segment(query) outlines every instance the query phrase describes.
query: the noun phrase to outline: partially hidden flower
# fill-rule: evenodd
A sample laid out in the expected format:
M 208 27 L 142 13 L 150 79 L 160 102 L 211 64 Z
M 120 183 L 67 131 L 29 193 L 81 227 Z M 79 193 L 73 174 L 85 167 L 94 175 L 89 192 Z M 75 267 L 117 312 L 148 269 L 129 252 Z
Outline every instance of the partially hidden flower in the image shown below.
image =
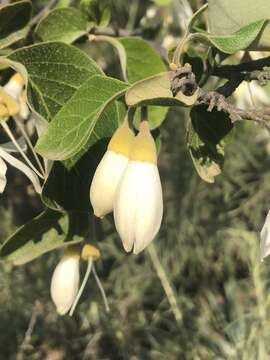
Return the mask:
M 154 140 L 150 132 L 148 122 L 144 120 L 140 126 L 140 130 L 133 143 L 130 153 L 130 160 L 119 183 L 115 197 L 114 208 L 114 217 L 116 228 L 123 243 L 124 249 L 129 252 L 133 249 L 134 254 L 138 254 L 153 240 L 160 228 L 163 212 L 163 205 L 162 190 L 159 173 L 157 166 L 157 154 Z
M 23 77 L 18 73 L 14 74 L 10 79 L 3 87 L 4 92 L 14 99 L 15 100 L 17 105 L 17 110 L 13 112 L 15 113 L 10 113 L 10 116 L 14 115 L 18 113 L 22 119 L 26 119 L 28 117 L 29 113 L 29 109 L 26 102 L 26 94 L 24 89 L 25 83 Z
M 79 288 L 79 283 L 80 279 L 79 268 L 80 252 L 76 249 L 70 246 L 66 251 L 63 257 L 58 264 L 55 269 L 52 277 L 51 284 L 51 297 L 57 309 L 57 311 L 61 316 L 67 313 L 73 304 L 76 298 Z
M 131 145 L 134 139 L 134 134 L 129 127 L 126 119 L 121 126 L 116 131 L 111 139 L 106 152 L 104 155 L 97 168 L 92 181 L 90 189 L 90 200 L 96 216 L 101 218 L 112 211 L 116 189 L 122 175 L 128 163 Z
M 265 222 L 261 231 L 260 236 L 261 240 L 260 241 L 260 245 L 261 261 L 263 261 L 265 257 L 267 257 L 270 253 L 270 211 L 269 211 L 266 217 Z

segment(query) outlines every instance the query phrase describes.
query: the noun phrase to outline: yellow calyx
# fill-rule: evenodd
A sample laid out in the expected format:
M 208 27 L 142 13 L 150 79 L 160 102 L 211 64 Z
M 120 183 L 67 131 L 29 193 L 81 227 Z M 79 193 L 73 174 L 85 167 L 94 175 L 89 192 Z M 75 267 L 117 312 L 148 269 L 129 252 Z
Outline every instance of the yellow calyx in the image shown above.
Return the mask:
M 177 69 L 177 65 L 174 63 L 170 63 L 170 65 L 169 66 L 172 71 L 178 70 Z
M 10 80 L 13 80 L 23 87 L 25 83 L 23 77 L 22 78 L 21 74 L 17 73 L 13 75 Z
M 95 41 L 96 39 L 96 35 L 92 34 L 91 33 L 88 37 L 89 40 L 91 41 Z
M 146 121 L 142 121 L 140 125 L 140 130 L 138 134 L 135 138 L 130 152 L 130 160 L 138 161 L 147 162 L 155 164 L 157 163 L 157 154 L 155 142 L 152 136 L 150 131 L 148 122 Z
M 2 105 L 2 109 L 0 115 L 4 117 L 5 116 L 1 114 L 3 113 L 7 115 L 5 117 L 8 117 L 17 114 L 20 110 L 20 108 L 17 102 L 8 94 L 2 89 L 0 89 L 0 104 Z M 6 114 L 6 111 L 4 111 L 3 107 L 6 108 L 8 113 Z
M 133 131 L 129 128 L 128 121 L 124 120 L 123 124 L 116 130 L 110 141 L 108 145 L 108 150 L 110 150 L 123 155 L 127 157 L 129 157 L 131 146 L 134 140 L 134 135 Z
M 86 261 L 90 258 L 94 260 L 98 259 L 100 257 L 100 253 L 99 248 L 98 250 L 95 246 L 88 244 L 87 244 L 83 247 L 81 255 L 82 259 Z

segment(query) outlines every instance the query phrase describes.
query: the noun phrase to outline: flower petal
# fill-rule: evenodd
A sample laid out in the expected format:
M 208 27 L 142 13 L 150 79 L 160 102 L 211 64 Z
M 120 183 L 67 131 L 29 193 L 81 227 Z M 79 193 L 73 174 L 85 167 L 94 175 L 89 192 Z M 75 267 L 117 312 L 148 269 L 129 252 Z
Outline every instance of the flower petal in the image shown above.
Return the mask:
M 41 193 L 41 188 L 39 180 L 36 174 L 26 165 L 24 163 L 13 156 L 11 155 L 0 147 L 0 157 L 1 157 L 7 162 L 11 165 L 16 168 L 22 172 L 29 178 L 32 183 L 34 187 L 36 192 L 39 194 Z
M 98 217 L 102 217 L 109 213 L 113 210 L 113 205 L 116 189 L 122 175 L 128 163 L 128 158 L 124 155 L 108 150 L 104 155 L 102 159 L 97 168 L 92 181 L 90 189 L 90 200 L 94 210 L 94 214 Z
M 78 292 L 80 276 L 79 271 L 79 256 L 64 256 L 58 264 L 55 269 L 52 277 L 51 286 L 51 297 L 57 308 L 57 312 L 61 315 L 63 315 L 67 313 L 71 307 L 75 299 Z
M 143 250 L 155 237 L 160 227 L 163 211 L 163 204 L 161 183 L 157 166 L 151 163 L 136 161 L 130 161 L 121 179 L 116 192 L 114 208 L 114 217 L 117 230 L 121 238 L 126 251 L 131 251 L 133 247 L 133 251 L 136 255 Z
M 263 261 L 265 257 L 267 257 L 270 253 L 270 211 L 269 211 L 265 220 L 265 222 L 261 231 L 260 235 L 261 239 L 260 244 L 261 257 L 261 261 Z
M 5 163 L 1 157 L 0 158 L 0 193 L 3 193 L 5 189 L 7 182 L 6 174 L 7 168 L 6 164 Z

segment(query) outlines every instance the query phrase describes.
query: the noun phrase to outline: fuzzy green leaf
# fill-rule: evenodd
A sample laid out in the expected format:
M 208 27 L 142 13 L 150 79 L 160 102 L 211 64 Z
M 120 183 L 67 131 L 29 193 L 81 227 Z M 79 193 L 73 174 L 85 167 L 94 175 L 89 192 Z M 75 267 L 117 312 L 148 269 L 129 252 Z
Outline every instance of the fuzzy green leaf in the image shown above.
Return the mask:
M 102 72 L 98 67 L 94 61 L 90 59 L 87 55 L 75 47 L 59 42 L 47 42 L 22 48 L 9 55 L 6 59 L 19 63 L 24 66 L 28 74 L 28 89 L 27 93 L 30 104 L 36 111 L 46 119 L 50 121 L 54 116 L 71 97 L 76 91 L 87 79 L 96 74 L 102 74 Z
M 49 210 L 46 210 L 38 216 L 18 229 L 2 246 L 0 249 L 0 258 L 11 261 L 16 265 L 21 265 L 34 259 L 49 251 L 71 244 L 77 243 L 83 240 L 85 236 L 87 228 L 86 225 L 87 219 L 82 214 L 74 216 L 63 215 L 62 213 Z
M 265 25 L 269 21 L 265 20 L 260 20 L 255 22 L 254 22 L 245 26 L 241 28 L 236 32 L 229 35 L 214 35 L 206 33 L 198 33 L 194 34 L 194 38 L 200 39 L 203 41 L 210 42 L 210 44 L 214 46 L 224 53 L 232 54 L 240 50 L 243 50 L 249 47 L 255 40 Z
M 91 27 L 88 23 L 86 18 L 83 13 L 79 10 L 71 7 L 65 8 L 58 8 L 53 10 L 45 17 L 40 21 L 35 30 L 35 33 L 38 39 L 42 41 L 61 41 L 69 44 L 73 42 L 80 37 L 85 34 L 89 31 Z
M 92 77 L 81 86 L 63 108 L 58 113 L 49 125 L 48 129 L 44 135 L 40 138 L 36 146 L 36 151 L 46 158 L 54 160 L 64 160 L 69 158 L 80 152 L 86 145 L 89 147 L 98 141 L 106 128 L 111 129 L 114 121 L 110 113 L 105 111 L 113 100 L 120 96 L 127 89 L 128 85 L 118 80 L 111 78 L 97 75 Z
M 263 19 L 270 19 L 270 8 L 268 0 L 226 0 L 208 0 L 209 8 L 209 30 L 211 34 L 227 36 L 238 31 L 249 24 L 254 23 Z M 256 40 L 252 45 L 252 50 L 270 49 L 270 25 L 267 23 L 257 35 L 259 35 Z
M 25 37 L 28 33 L 29 29 L 28 25 L 31 17 L 32 11 L 32 7 L 31 2 L 27 0 L 19 1 L 10 4 L 4 5 L 0 7 L 0 48 L 7 47 Z
M 132 85 L 126 93 L 126 102 L 128 106 L 136 106 L 144 104 L 149 105 L 172 106 L 182 106 L 186 105 L 189 106 L 193 105 L 196 101 L 198 96 L 198 92 L 195 92 L 192 96 L 187 96 L 179 92 L 174 98 L 170 89 L 170 82 L 174 72 L 165 72 L 153 76 L 143 80 L 139 81 Z
M 208 112 L 206 106 L 199 106 L 193 108 L 190 115 L 190 120 L 188 125 L 187 138 L 187 143 L 190 154 L 195 167 L 200 177 L 205 181 L 209 183 L 213 183 L 216 176 L 220 174 L 222 170 L 224 162 L 225 147 L 231 136 L 232 124 L 227 114 L 218 111 L 214 109 L 212 112 Z

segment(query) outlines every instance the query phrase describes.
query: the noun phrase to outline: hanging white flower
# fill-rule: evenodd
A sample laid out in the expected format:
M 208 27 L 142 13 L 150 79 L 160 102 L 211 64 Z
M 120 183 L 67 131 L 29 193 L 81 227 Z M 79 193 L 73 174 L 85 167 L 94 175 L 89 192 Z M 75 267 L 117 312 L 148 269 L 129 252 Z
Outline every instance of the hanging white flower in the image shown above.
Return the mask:
M 134 134 L 129 127 L 126 119 L 121 126 L 116 131 L 111 139 L 107 150 L 97 168 L 92 181 L 90 189 L 90 200 L 96 216 L 101 218 L 112 211 L 115 193 L 117 186 L 129 160 L 129 155 L 131 144 L 134 138 Z
M 162 191 L 159 173 L 157 166 L 157 156 L 155 142 L 150 132 L 148 122 L 144 120 L 140 126 L 140 131 L 133 143 L 130 154 L 130 160 L 125 170 L 117 188 L 114 205 L 114 216 L 116 228 L 123 243 L 124 248 L 128 252 L 132 250 L 136 254 L 142 251 L 154 238 L 159 230 L 161 223 L 163 211 L 163 204 Z
M 79 289 L 79 283 L 80 279 L 79 268 L 80 253 L 76 250 L 69 248 L 66 252 L 61 260 L 56 267 L 53 274 L 51 282 L 51 297 L 57 309 L 57 311 L 61 316 L 67 313 L 73 304 Z
M 269 211 L 266 217 L 265 222 L 261 231 L 260 236 L 261 240 L 260 243 L 261 261 L 263 261 L 265 257 L 267 257 L 270 253 L 270 211 Z

